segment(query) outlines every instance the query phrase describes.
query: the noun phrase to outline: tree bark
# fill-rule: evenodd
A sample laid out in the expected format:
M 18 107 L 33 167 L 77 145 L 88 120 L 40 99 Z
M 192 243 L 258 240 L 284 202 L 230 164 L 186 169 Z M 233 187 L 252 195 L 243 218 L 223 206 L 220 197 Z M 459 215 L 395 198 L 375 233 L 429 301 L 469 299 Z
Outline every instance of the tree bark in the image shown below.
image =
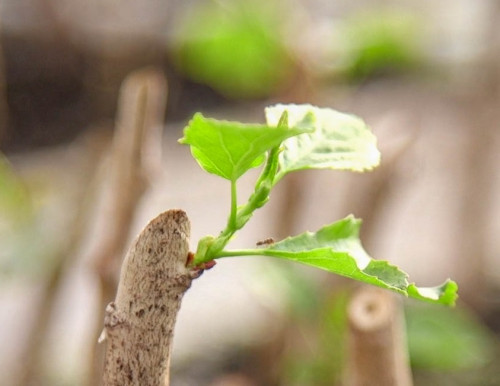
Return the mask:
M 170 210 L 161 214 L 150 222 L 140 234 L 131 246 L 123 263 L 116 298 L 106 308 L 103 336 L 107 341 L 104 374 L 104 386 L 125 386 L 134 385 L 165 386 L 169 384 L 169 365 L 175 320 L 184 294 L 190 286 L 193 279 L 199 276 L 201 271 L 186 268 L 189 251 L 190 222 L 183 210 Z

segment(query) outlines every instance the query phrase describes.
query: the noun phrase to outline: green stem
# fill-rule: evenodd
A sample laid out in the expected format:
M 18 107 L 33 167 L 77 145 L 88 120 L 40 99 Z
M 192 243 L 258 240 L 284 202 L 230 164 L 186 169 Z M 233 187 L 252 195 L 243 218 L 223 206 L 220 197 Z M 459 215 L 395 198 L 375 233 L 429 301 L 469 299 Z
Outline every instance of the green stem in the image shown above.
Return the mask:
M 236 181 L 231 181 L 231 203 L 230 214 L 225 229 L 215 238 L 211 238 L 211 240 L 203 239 L 198 243 L 198 248 L 192 263 L 192 266 L 196 266 L 207 262 L 217 258 L 237 230 L 237 194 Z
M 206 248 L 201 248 L 198 244 L 198 249 L 192 265 L 198 265 L 220 257 L 235 256 L 238 254 L 227 255 L 228 251 L 224 251 L 224 248 L 230 240 L 232 236 L 248 222 L 255 210 L 261 207 L 268 201 L 270 191 L 273 185 L 273 180 L 277 170 L 278 164 L 277 159 L 279 152 L 279 148 L 277 147 L 270 151 L 267 162 L 256 184 L 255 190 L 245 205 L 238 210 L 237 203 L 237 194 L 236 181 L 231 181 L 231 210 L 228 222 L 225 228 Z M 248 250 L 243 250 L 245 254 L 259 255 L 259 249 L 253 253 Z
M 237 191 L 236 182 L 235 180 L 231 180 L 231 201 L 230 216 L 228 226 L 228 228 L 236 229 L 237 206 Z
M 267 162 L 256 184 L 255 191 L 250 197 L 247 203 L 242 207 L 240 209 L 237 217 L 239 221 L 237 225 L 240 230 L 247 221 L 248 221 L 255 210 L 263 206 L 268 201 L 274 178 L 277 172 L 279 148 L 277 147 L 270 150 Z
M 256 256 L 260 255 L 261 256 L 266 255 L 265 250 L 261 249 L 244 249 L 242 250 L 224 250 L 219 253 L 217 257 L 218 258 L 228 257 L 247 256 Z

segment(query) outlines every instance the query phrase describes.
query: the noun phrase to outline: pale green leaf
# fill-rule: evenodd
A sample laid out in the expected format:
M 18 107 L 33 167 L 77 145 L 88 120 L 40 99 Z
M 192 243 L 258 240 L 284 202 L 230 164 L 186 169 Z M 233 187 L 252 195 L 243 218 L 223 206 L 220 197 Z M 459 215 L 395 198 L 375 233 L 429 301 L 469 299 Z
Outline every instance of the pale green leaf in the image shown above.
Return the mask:
M 249 169 L 260 165 L 264 159 L 265 153 L 272 148 L 280 145 L 282 141 L 292 136 L 304 133 L 311 129 L 305 129 L 281 127 L 270 127 L 266 125 L 250 124 L 243 124 L 238 122 L 222 121 L 203 117 L 197 112 L 184 130 L 184 137 L 178 142 L 190 145 L 192 154 L 203 169 L 210 173 L 215 174 L 232 181 L 236 180 Z
M 291 171 L 305 169 L 332 169 L 358 171 L 370 170 L 378 165 L 380 161 L 380 154 L 377 148 L 376 139 L 368 126 L 359 118 L 353 115 L 342 113 L 332 109 L 315 107 L 311 105 L 285 105 L 279 104 L 265 109 L 267 123 L 275 127 L 284 111 L 288 111 L 288 121 L 289 127 L 314 128 L 313 132 L 290 138 L 284 142 L 284 149 L 280 156 L 280 170 L 277 180 Z
M 418 287 L 414 284 L 411 284 L 408 288 L 408 293 L 410 297 L 421 300 L 434 302 L 439 299 L 446 304 L 454 304 L 456 300 L 458 287 L 457 283 L 449 279 L 442 284 L 442 285 L 434 287 Z

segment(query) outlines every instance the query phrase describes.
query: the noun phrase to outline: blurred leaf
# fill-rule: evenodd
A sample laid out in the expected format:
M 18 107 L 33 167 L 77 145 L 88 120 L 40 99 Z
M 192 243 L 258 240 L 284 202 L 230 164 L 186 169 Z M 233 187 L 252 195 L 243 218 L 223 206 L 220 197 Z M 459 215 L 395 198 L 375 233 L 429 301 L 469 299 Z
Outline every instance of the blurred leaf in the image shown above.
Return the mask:
M 258 251 L 263 255 L 282 258 L 302 263 L 366 283 L 389 289 L 402 294 L 430 302 L 448 305 L 454 305 L 457 296 L 455 283 L 450 281 L 439 287 L 421 290 L 407 281 L 408 275 L 404 272 L 385 261 L 371 259 L 362 247 L 359 237 L 360 220 L 349 216 L 330 225 L 325 226 L 316 232 L 306 232 L 294 237 L 287 238 Z M 418 290 L 418 296 L 414 295 Z
M 431 370 L 461 370 L 475 368 L 483 366 L 493 359 L 494 351 L 498 344 L 496 338 L 482 325 L 463 309 L 451 309 L 440 307 L 427 306 L 420 304 L 414 304 L 406 307 L 406 313 L 409 349 L 411 362 L 415 367 Z
M 359 118 L 353 115 L 345 114 L 329 108 L 320 108 L 309 105 L 283 105 L 279 104 L 265 109 L 267 123 L 272 126 L 276 126 L 284 111 L 288 111 L 288 127 L 307 127 L 314 128 L 313 132 L 290 138 L 283 143 L 284 149 L 280 155 L 280 168 L 277 179 L 292 171 L 304 169 L 330 169 L 360 171 L 370 170 L 378 165 L 380 161 L 380 154 L 377 148 L 376 139 L 368 126 Z
M 32 205 L 30 196 L 28 190 L 21 180 L 21 179 L 17 177 L 6 158 L 0 155 L 0 227 L 13 225 L 25 221 L 32 211 Z
M 67 240 L 66 238 L 60 239 L 67 229 L 67 224 L 58 225 L 60 213 L 68 214 L 72 211 L 61 210 L 61 201 L 51 199 L 62 193 L 62 189 L 51 188 L 51 181 L 47 181 L 46 176 L 36 178 L 30 177 L 21 179 L 15 172 L 5 158 L 0 157 L 0 246 L 0 274 L 2 278 L 10 276 L 39 277 L 44 275 L 52 269 L 55 261 L 54 257 Z
M 363 80 L 368 77 L 384 74 L 407 72 L 421 62 L 422 58 L 419 48 L 420 26 L 414 15 L 406 12 L 385 9 L 366 10 L 347 20 L 341 33 L 341 40 L 343 47 L 343 62 L 344 71 L 350 80 Z
M 31 194 L 27 186 L 24 182 L 15 172 L 6 158 L 0 155 L 0 243 L 2 247 L 0 250 L 0 274 L 10 273 L 28 270 L 36 265 L 35 271 L 38 271 L 39 266 L 33 263 L 32 256 L 37 256 L 40 236 L 39 229 L 34 228 L 35 214 Z
M 349 297 L 347 291 L 341 291 L 331 295 L 323 288 L 317 287 L 313 300 L 315 309 L 306 311 L 305 314 L 292 316 L 292 326 L 288 328 L 293 330 L 289 337 L 292 341 L 287 344 L 287 349 L 284 355 L 281 376 L 283 383 L 287 385 L 318 386 L 336 385 L 340 383 L 343 368 L 345 364 L 344 357 L 346 340 L 345 336 L 347 316 L 346 310 Z M 293 338 L 299 336 L 298 340 Z
M 235 182 L 239 177 L 249 169 L 260 165 L 264 159 L 265 152 L 279 145 L 283 140 L 292 136 L 304 133 L 308 129 L 290 129 L 286 127 L 270 127 L 265 125 L 247 124 L 205 118 L 197 112 L 184 131 L 184 137 L 178 142 L 190 145 L 193 156 L 204 170 Z
M 253 98 L 267 96 L 288 80 L 291 74 L 291 61 L 282 42 L 277 38 L 279 26 L 283 19 L 279 8 L 272 2 L 255 1 L 249 2 L 239 0 L 230 2 L 214 1 L 198 3 L 190 11 L 177 29 L 177 40 L 178 49 L 174 52 L 178 66 L 187 76 L 198 82 L 207 84 L 225 95 L 234 98 Z

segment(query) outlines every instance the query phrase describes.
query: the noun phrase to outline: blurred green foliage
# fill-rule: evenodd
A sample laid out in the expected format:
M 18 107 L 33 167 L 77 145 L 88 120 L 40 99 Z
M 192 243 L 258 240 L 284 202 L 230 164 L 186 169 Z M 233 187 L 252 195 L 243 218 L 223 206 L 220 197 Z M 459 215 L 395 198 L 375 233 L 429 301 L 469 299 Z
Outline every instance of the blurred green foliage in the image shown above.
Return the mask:
M 53 267 L 54 253 L 58 246 L 62 228 L 54 227 L 54 207 L 48 204 L 53 193 L 49 186 L 49 182 L 41 178 L 28 180 L 15 171 L 7 159 L 0 155 L 0 246 L 0 275 L 4 278 L 17 276 L 33 278 L 42 276 Z
M 269 96 L 287 81 L 292 74 L 293 64 L 279 35 L 280 27 L 283 16 L 278 7 L 278 2 L 252 1 L 210 1 L 195 4 L 181 21 L 175 38 L 173 56 L 180 70 L 188 77 L 197 82 L 208 85 L 229 98 L 256 98 Z
M 345 20 L 340 31 L 340 65 L 341 71 L 350 81 L 362 81 L 369 77 L 406 73 L 418 67 L 423 62 L 423 56 L 421 45 L 422 26 L 414 15 L 407 12 L 383 9 L 366 10 Z
M 302 284 L 292 292 L 297 293 L 298 298 L 302 297 L 298 304 L 299 308 L 294 310 L 293 323 L 294 338 L 284 354 L 281 377 L 283 384 L 294 386 L 323 386 L 340 384 L 343 371 L 345 356 L 345 337 L 347 325 L 346 307 L 349 298 L 347 290 L 333 293 L 326 292 L 317 286 L 315 295 L 309 298 L 310 306 L 306 306 L 304 296 L 299 294 L 300 289 L 304 287 L 303 277 Z M 319 308 L 311 309 L 311 304 L 315 304 Z M 306 312 L 298 315 L 299 310 Z M 310 286 L 308 294 L 312 295 Z
M 0 242 L 2 246 L 0 253 L 0 273 L 12 272 L 20 261 L 31 244 L 24 236 L 31 229 L 34 216 L 34 210 L 31 196 L 28 187 L 20 177 L 16 173 L 9 162 L 4 156 L 0 155 Z
M 345 353 L 345 335 L 347 324 L 346 308 L 349 297 L 349 290 L 333 291 L 325 290 L 325 274 L 313 268 L 306 267 L 275 259 L 264 258 L 267 262 L 264 266 L 262 281 L 258 282 L 258 287 L 265 287 L 270 286 L 272 295 L 277 292 L 287 305 L 284 329 L 284 349 L 281 354 L 277 365 L 280 383 L 288 386 L 315 386 L 338 385 L 341 379 Z M 344 279 L 347 285 L 352 284 L 350 280 Z
M 452 309 L 412 303 L 406 310 L 408 341 L 411 362 L 413 367 L 439 371 L 454 371 L 481 367 L 487 365 L 493 358 L 495 348 L 498 344 L 496 338 L 477 320 L 463 308 Z
M 10 163 L 4 156 L 0 155 L 0 232 L 5 231 L 12 226 L 17 226 L 26 221 L 32 214 L 32 202 L 27 188 L 11 167 Z

